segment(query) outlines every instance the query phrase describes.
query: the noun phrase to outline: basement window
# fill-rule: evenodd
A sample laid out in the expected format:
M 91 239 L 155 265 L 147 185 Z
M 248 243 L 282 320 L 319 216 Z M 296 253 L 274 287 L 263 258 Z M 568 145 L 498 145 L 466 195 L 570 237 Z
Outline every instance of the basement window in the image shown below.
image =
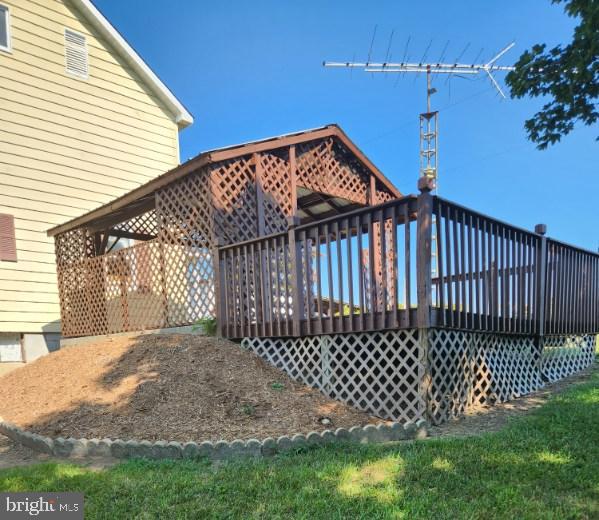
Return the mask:
M 10 15 L 8 7 L 4 5 L 0 4 L 0 50 L 4 51 L 9 52 L 11 51 L 10 30 Z
M 66 72 L 75 76 L 86 79 L 88 78 L 88 52 L 86 40 L 86 36 L 71 29 L 65 28 L 65 56 Z

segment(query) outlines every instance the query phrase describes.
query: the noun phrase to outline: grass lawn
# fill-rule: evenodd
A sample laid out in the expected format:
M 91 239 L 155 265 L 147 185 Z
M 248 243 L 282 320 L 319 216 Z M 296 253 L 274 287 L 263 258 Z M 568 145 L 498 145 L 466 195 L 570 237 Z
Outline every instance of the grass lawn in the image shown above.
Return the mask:
M 278 457 L 267 461 L 234 463 L 215 468 L 203 462 L 165 462 L 131 461 L 100 472 L 91 471 L 67 464 L 48 464 L 0 471 L 0 491 L 83 491 L 86 499 L 86 518 L 349 518 L 508 518 L 513 520 L 525 518 L 599 518 L 599 371 L 595 371 L 591 381 L 576 386 L 526 417 L 515 421 L 502 432 L 469 439 L 439 439 L 386 446 L 317 448 L 303 453 Z

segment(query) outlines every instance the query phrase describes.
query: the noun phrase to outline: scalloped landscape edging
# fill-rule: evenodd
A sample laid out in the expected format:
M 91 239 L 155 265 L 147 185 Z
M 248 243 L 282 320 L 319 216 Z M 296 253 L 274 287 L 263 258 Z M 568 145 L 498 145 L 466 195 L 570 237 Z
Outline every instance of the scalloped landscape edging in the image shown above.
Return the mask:
M 152 442 L 148 441 L 99 439 L 52 438 L 29 432 L 10 423 L 3 421 L 0 417 L 0 432 L 11 439 L 35 451 L 64 458 L 99 457 L 129 458 L 142 457 L 153 459 L 194 459 L 205 457 L 213 461 L 227 460 L 247 457 L 252 458 L 267 457 L 313 445 L 320 445 L 337 442 L 352 442 L 366 444 L 425 438 L 428 434 L 428 423 L 424 420 L 402 424 L 398 423 L 358 426 L 347 429 L 341 428 L 319 432 L 313 431 L 306 435 L 300 434 L 275 438 L 270 437 L 261 441 L 256 439 L 212 442 L 208 441 L 199 443 L 193 442 L 160 441 Z

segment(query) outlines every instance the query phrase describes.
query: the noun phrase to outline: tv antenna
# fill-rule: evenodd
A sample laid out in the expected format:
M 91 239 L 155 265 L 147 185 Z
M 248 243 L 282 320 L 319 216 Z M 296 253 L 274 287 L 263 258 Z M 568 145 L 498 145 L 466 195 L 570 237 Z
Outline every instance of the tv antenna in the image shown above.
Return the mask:
M 515 45 L 515 42 L 510 43 L 489 61 L 485 63 L 460 63 L 459 58 L 453 63 L 445 63 L 441 62 L 448 44 L 445 47 L 439 62 L 426 62 L 426 56 L 433 40 L 431 40 L 420 62 L 413 62 L 405 61 L 410 38 L 405 47 L 404 59 L 400 62 L 388 61 L 390 45 L 384 62 L 374 62 L 370 60 L 376 32 L 376 26 L 366 62 L 323 62 L 323 67 L 340 68 L 357 68 L 369 73 L 392 73 L 396 74 L 409 73 L 426 73 L 427 81 L 427 103 L 426 112 L 420 113 L 420 176 L 431 178 L 437 187 L 438 169 L 438 111 L 431 111 L 431 96 L 438 91 L 432 87 L 432 74 L 445 74 L 450 76 L 464 77 L 472 75 L 486 74 L 497 91 L 502 97 L 506 97 L 499 84 L 493 74 L 497 72 L 506 72 L 514 70 L 514 67 L 497 65 L 496 62 Z

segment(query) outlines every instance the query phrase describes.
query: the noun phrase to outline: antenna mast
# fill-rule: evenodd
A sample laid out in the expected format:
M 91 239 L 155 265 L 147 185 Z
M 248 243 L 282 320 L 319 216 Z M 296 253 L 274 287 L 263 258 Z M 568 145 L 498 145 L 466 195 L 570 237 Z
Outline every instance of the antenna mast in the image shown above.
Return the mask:
M 433 185 L 436 192 L 437 187 L 438 171 L 438 151 L 437 147 L 438 141 L 438 111 L 431 111 L 431 95 L 435 93 L 437 89 L 433 89 L 431 85 L 431 76 L 430 65 L 427 65 L 427 111 L 420 114 L 419 118 L 420 124 L 420 177 L 426 177 L 433 180 Z
M 359 68 L 368 73 L 426 73 L 427 79 L 427 111 L 420 114 L 420 176 L 425 176 L 433 179 L 436 187 L 438 175 L 438 111 L 431 111 L 431 95 L 437 91 L 432 84 L 432 74 L 443 74 L 461 76 L 486 74 L 495 88 L 502 97 L 506 97 L 492 73 L 503 71 L 512 71 L 515 67 L 495 65 L 496 61 L 516 44 L 512 42 L 486 63 L 476 63 L 470 64 L 457 62 L 453 63 L 425 63 L 424 58 L 419 62 L 370 62 L 370 53 L 366 62 L 324 62 L 323 67 L 340 68 Z

